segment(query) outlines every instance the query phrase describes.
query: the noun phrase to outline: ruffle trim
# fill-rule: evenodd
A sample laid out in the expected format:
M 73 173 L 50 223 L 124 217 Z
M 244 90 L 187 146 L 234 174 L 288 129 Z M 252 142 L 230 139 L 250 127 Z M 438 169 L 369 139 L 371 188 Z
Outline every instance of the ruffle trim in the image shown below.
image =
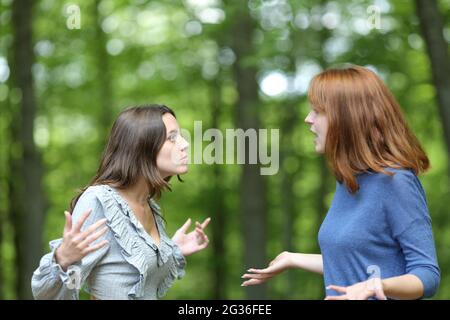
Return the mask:
M 158 298 L 163 297 L 171 286 L 174 280 L 179 279 L 184 275 L 184 269 L 186 262 L 177 245 L 167 236 L 159 216 L 161 210 L 154 201 L 150 200 L 149 204 L 155 212 L 155 218 L 160 237 L 160 247 L 156 245 L 151 237 L 145 230 L 142 225 L 137 219 L 128 204 L 116 190 L 109 186 L 105 185 L 97 186 L 99 191 L 97 195 L 104 208 L 104 213 L 107 220 L 107 224 L 111 230 L 117 242 L 122 249 L 121 253 L 125 260 L 139 271 L 140 276 L 138 281 L 128 293 L 129 298 L 134 299 L 138 299 L 144 297 L 144 289 L 148 274 L 148 263 L 147 261 L 148 253 L 139 243 L 139 237 L 156 253 L 158 267 L 162 266 L 168 262 L 169 271 L 169 276 L 164 279 L 157 288 L 157 294 Z M 128 221 L 131 225 L 135 232 L 131 232 Z M 174 261 L 168 261 L 173 257 Z
M 40 266 L 35 272 L 36 275 L 43 274 L 52 274 L 56 277 L 59 277 L 62 282 L 64 286 L 66 286 L 70 289 L 80 289 L 76 286 L 80 284 L 75 281 L 78 280 L 74 277 L 80 277 L 80 275 L 75 273 L 80 269 L 81 262 L 76 263 L 68 267 L 65 272 L 60 265 L 56 261 L 55 256 L 55 252 L 57 248 L 61 245 L 63 239 L 59 238 L 49 242 L 49 246 L 52 252 L 45 256 L 45 262 L 40 264 Z M 73 290 L 73 298 L 78 300 L 77 290 Z

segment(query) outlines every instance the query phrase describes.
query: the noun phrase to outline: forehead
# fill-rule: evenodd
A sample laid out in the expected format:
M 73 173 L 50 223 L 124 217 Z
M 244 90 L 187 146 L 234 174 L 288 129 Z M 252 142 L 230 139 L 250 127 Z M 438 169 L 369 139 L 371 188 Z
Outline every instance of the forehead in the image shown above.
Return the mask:
M 175 118 L 172 114 L 169 113 L 165 113 L 162 117 L 162 119 L 165 125 L 167 132 L 169 132 L 175 130 L 175 131 L 178 130 L 178 124 Z

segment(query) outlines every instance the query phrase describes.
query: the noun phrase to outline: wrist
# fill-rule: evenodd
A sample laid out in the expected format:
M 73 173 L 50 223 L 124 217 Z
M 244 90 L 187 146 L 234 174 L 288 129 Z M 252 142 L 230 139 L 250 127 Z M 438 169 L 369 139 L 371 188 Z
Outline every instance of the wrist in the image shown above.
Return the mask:
M 60 265 L 64 272 L 67 271 L 68 266 L 70 265 L 65 258 L 61 255 L 60 248 L 62 247 L 58 247 L 55 251 L 54 258 L 55 258 L 55 262 L 59 265 Z
M 388 293 L 389 289 L 388 284 L 385 279 L 382 279 L 381 282 L 381 286 L 382 290 L 387 297 L 388 295 Z
M 286 269 L 291 269 L 296 267 L 297 266 L 296 261 L 296 253 L 290 252 L 286 252 L 287 256 L 287 262 Z

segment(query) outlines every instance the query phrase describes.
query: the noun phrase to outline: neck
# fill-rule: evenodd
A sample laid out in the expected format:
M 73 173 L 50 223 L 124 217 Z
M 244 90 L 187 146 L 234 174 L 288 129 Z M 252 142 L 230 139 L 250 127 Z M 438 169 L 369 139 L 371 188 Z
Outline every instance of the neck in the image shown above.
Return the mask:
M 134 184 L 134 185 L 122 190 L 123 194 L 132 201 L 141 204 L 146 204 L 149 196 L 149 191 L 148 187 L 143 178 L 142 177 L 139 181 Z

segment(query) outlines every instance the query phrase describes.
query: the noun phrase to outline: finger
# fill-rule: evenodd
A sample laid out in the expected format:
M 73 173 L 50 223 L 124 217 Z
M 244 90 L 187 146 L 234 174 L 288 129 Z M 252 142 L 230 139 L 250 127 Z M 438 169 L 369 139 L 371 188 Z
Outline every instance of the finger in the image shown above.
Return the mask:
M 209 245 L 209 241 L 208 237 L 206 237 L 204 242 L 199 246 L 201 248 L 199 249 L 204 249 Z
M 186 233 L 190 226 L 192 221 L 191 222 L 191 218 L 189 218 L 179 230 L 183 232 L 184 233 Z
M 208 225 L 210 223 L 211 219 L 209 216 L 201 225 L 202 229 L 205 229 Z
M 89 236 L 89 235 L 95 231 L 100 227 L 106 223 L 107 219 L 105 218 L 97 221 L 93 224 L 91 225 L 84 231 L 82 233 L 84 237 L 85 238 Z
M 199 224 L 198 226 L 196 226 L 195 230 L 200 233 L 204 234 L 204 231 L 200 226 Z
M 64 233 L 70 232 L 72 229 L 72 218 L 71 214 L 67 211 L 64 212 L 65 216 L 65 220 Z
M 83 252 L 85 256 L 86 255 L 97 250 L 101 248 L 110 242 L 107 241 L 109 240 L 104 240 L 98 244 L 91 246 L 87 247 Z
M 93 242 L 103 235 L 108 231 L 108 227 L 106 225 L 105 227 L 92 234 L 85 238 L 85 239 L 81 244 L 82 247 L 87 247 Z
M 326 289 L 331 290 L 333 290 L 340 293 L 345 293 L 343 294 L 347 293 L 347 288 L 345 287 L 338 286 L 334 285 L 330 285 L 326 287 Z
M 327 300 L 347 300 L 347 296 L 346 295 L 342 295 L 340 296 L 328 296 L 324 299 Z
M 206 236 L 206 235 L 202 229 L 196 228 L 195 230 L 198 236 L 201 236 L 199 237 L 205 238 Z
M 267 280 L 263 279 L 250 279 L 252 280 L 248 280 L 242 283 L 241 286 L 247 286 L 258 285 L 263 283 Z
M 207 244 L 208 246 L 209 240 L 207 236 L 206 236 L 202 230 L 196 229 L 196 234 L 197 240 L 196 238 L 197 243 L 201 249 L 206 248 Z
M 246 270 L 249 272 L 259 274 L 264 274 L 273 273 L 273 268 L 271 267 L 267 267 L 269 268 L 259 269 L 253 269 L 253 268 Z
M 209 242 L 208 236 L 202 232 L 198 231 L 197 234 L 197 243 L 201 244 L 202 243 Z
M 81 228 L 84 223 L 92 211 L 92 209 L 88 209 L 90 210 L 85 211 L 82 215 L 80 219 L 74 227 L 74 231 L 76 232 L 80 232 L 81 230 Z
M 387 298 L 382 289 L 376 289 L 375 294 L 376 292 L 376 298 L 379 300 L 387 300 Z
M 270 278 L 274 276 L 274 274 L 245 274 L 240 278 L 247 279 L 266 279 Z

